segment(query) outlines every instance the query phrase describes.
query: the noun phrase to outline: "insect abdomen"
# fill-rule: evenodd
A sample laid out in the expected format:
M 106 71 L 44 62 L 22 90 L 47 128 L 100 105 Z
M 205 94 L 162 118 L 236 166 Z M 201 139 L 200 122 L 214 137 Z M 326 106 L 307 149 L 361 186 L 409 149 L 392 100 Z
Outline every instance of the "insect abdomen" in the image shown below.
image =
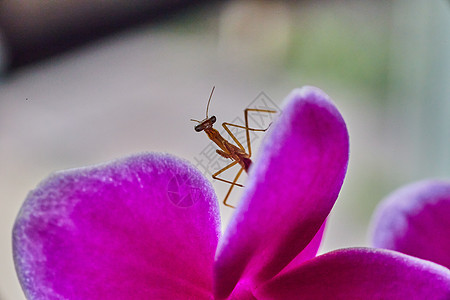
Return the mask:
M 242 160 L 243 166 L 246 172 L 248 173 L 248 171 L 252 162 L 250 158 L 242 158 Z

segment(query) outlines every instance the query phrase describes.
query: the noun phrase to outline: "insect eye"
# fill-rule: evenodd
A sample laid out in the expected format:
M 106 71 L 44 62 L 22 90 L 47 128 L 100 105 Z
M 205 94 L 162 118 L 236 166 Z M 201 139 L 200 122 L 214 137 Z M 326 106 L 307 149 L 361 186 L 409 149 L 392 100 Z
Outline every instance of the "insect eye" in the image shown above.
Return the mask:
M 194 127 L 194 129 L 196 132 L 201 132 L 204 128 L 203 123 L 199 124 Z
M 211 116 L 209 120 L 210 120 L 211 124 L 214 124 L 216 121 L 216 117 L 215 116 Z

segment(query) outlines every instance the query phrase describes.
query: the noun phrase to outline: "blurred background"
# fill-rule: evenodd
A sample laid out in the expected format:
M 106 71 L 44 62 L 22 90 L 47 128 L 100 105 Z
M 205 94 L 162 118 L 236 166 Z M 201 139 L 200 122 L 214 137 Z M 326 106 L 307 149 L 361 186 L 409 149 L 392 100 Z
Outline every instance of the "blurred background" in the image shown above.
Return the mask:
M 450 2 L 444 0 L 348 1 L 189 1 L 185 0 L 147 1 L 104 1 L 2 0 L 0 7 L 0 300 L 24 299 L 14 269 L 11 250 L 11 230 L 16 215 L 28 192 L 53 171 L 99 163 L 143 151 L 161 151 L 171 153 L 196 163 L 209 143 L 206 135 L 196 133 L 190 118 L 203 119 L 207 98 L 214 84 L 216 88 L 209 112 L 218 116 L 218 123 L 243 118 L 243 110 L 263 93 L 271 102 L 278 106 L 292 89 L 305 85 L 316 85 L 332 97 L 347 122 L 351 144 L 349 169 L 341 194 L 330 216 L 321 252 L 344 247 L 368 245 L 368 228 L 373 209 L 382 198 L 400 185 L 427 177 L 449 177 L 450 167 Z M 221 206 L 224 228 L 234 210 Z M 225 194 L 228 186 L 214 182 L 220 200 Z M 236 191 L 230 200 L 237 202 L 240 194 Z

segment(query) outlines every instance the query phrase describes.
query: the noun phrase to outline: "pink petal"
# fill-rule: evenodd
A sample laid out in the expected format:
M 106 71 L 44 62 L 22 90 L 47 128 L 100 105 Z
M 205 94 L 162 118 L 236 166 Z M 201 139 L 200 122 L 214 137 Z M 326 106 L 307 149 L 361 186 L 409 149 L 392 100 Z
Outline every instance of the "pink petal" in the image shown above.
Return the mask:
M 389 196 L 381 203 L 376 212 L 372 223 L 373 231 L 373 245 L 377 247 L 395 250 L 424 259 L 430 260 L 450 268 L 450 181 L 436 180 L 427 180 L 408 185 L 398 190 Z
M 212 298 L 212 266 L 219 235 L 219 220 L 217 200 L 210 184 L 196 169 L 186 162 L 169 155 L 150 153 L 130 157 L 103 165 L 60 172 L 49 177 L 30 193 L 17 218 L 13 232 L 13 241 L 15 264 L 23 289 L 29 299 L 178 299 L 182 298 L 207 299 Z
M 367 300 L 374 299 L 425 299 L 429 300 L 440 299 L 450 299 L 450 270 L 437 264 L 392 251 L 379 249 L 357 248 L 339 250 L 314 258 L 288 273 L 278 276 L 255 292 L 257 299 L 363 299 Z
M 337 109 L 325 93 L 315 87 L 305 87 L 293 91 L 287 98 L 280 118 L 272 126 L 259 152 L 259 156 L 251 168 L 244 195 L 223 237 L 220 241 L 215 264 L 215 293 L 218 298 L 226 298 L 231 292 L 240 278 L 251 281 L 254 287 L 277 274 L 299 254 L 310 242 L 319 230 L 330 211 L 339 193 L 346 171 L 349 147 L 348 135 L 345 123 Z

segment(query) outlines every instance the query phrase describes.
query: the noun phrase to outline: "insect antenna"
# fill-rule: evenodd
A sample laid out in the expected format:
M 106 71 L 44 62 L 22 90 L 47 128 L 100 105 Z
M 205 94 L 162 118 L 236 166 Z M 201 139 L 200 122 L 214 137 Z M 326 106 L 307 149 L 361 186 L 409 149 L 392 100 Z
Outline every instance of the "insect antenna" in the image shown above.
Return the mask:
M 215 86 L 213 86 L 209 99 L 207 104 L 206 113 L 206 118 L 208 118 L 208 112 L 210 103 L 213 93 L 215 89 Z

